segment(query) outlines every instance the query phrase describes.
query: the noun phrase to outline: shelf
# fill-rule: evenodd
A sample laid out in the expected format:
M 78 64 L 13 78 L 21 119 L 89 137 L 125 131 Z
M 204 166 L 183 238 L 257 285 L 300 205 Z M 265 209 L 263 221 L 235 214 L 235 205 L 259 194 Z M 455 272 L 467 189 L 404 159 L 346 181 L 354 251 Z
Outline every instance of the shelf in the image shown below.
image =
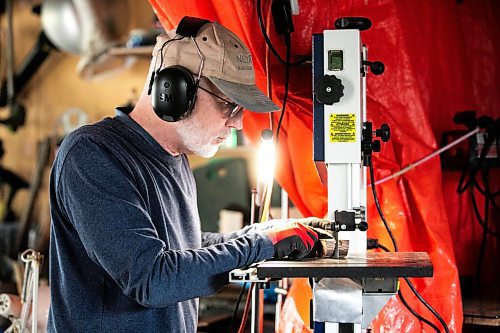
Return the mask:
M 109 49 L 108 53 L 109 55 L 120 56 L 144 56 L 151 57 L 153 49 L 153 45 L 149 45 L 147 46 L 143 46 L 131 48 L 125 47 L 116 47 Z

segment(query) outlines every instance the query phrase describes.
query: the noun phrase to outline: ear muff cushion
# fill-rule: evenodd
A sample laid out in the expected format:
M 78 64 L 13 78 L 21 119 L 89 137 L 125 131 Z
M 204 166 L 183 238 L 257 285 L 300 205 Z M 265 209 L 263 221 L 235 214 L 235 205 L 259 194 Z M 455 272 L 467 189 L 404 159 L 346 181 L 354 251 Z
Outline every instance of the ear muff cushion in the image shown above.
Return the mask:
M 181 66 L 171 66 L 163 69 L 158 72 L 154 79 L 152 90 L 152 106 L 157 116 L 166 121 L 171 122 L 177 121 L 185 117 L 191 112 L 194 105 L 194 101 L 196 96 L 196 83 L 192 75 L 188 70 Z

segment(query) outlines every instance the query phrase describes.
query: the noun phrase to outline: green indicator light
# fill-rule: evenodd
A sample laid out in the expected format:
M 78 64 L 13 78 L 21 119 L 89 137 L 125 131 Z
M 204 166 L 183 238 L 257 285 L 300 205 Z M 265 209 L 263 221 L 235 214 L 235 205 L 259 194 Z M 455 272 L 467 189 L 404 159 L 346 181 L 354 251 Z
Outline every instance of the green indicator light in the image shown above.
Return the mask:
M 328 70 L 331 71 L 342 71 L 343 69 L 343 51 L 341 50 L 329 50 L 328 53 Z

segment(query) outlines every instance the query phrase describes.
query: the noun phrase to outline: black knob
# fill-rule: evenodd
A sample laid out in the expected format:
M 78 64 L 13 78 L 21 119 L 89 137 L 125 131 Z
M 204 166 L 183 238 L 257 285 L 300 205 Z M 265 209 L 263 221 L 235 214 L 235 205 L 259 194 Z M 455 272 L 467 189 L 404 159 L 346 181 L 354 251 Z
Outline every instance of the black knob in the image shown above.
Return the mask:
M 380 140 L 374 140 L 373 142 L 373 147 L 372 145 L 373 149 L 372 147 L 373 152 L 380 152 L 381 150 L 381 144 Z
M 339 102 L 340 98 L 344 95 L 343 91 L 344 87 L 340 79 L 339 79 L 334 75 L 324 75 L 323 77 L 319 78 L 316 82 L 314 86 L 314 94 L 317 100 L 321 103 L 329 105 Z
M 454 124 L 460 124 L 464 125 L 470 130 L 474 129 L 477 125 L 476 118 L 476 111 L 472 110 L 465 110 L 454 115 L 453 120 Z
M 358 229 L 358 230 L 362 231 L 366 231 L 368 229 L 368 225 L 367 222 L 363 221 L 361 222 L 357 225 Z
M 375 62 L 367 61 L 363 61 L 363 65 L 368 66 L 370 67 L 370 71 L 375 75 L 381 75 L 385 70 L 385 65 L 380 61 L 373 61 Z
M 334 24 L 335 28 L 336 29 L 357 29 L 361 31 L 367 30 L 367 29 L 371 28 L 372 24 L 372 23 L 369 18 L 359 17 L 344 17 L 337 19 Z
M 371 72 L 376 75 L 380 75 L 380 74 L 384 73 L 385 69 L 385 65 L 381 62 L 379 61 L 375 61 L 370 67 Z
M 380 138 L 384 142 L 388 142 L 390 138 L 390 127 L 386 124 L 385 123 L 381 125 L 381 128 L 376 130 L 376 136 Z

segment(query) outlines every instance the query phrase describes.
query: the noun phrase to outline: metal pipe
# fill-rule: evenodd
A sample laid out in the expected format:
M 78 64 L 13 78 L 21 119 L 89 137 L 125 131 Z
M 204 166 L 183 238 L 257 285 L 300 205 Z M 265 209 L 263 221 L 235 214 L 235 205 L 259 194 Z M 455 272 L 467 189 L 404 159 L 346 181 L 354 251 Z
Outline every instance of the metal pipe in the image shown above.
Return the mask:
M 39 273 L 40 263 L 38 258 L 34 258 L 33 263 L 33 277 L 32 281 L 33 283 L 32 290 L 33 288 L 32 310 L 32 333 L 37 333 L 38 311 L 38 293 Z
M 422 158 L 400 170 L 391 175 L 381 179 L 375 182 L 375 185 L 378 185 L 390 180 L 398 177 L 414 168 L 423 163 L 431 159 L 449 149 L 479 132 L 480 128 L 476 128 L 463 136 L 457 139 L 443 147 L 428 155 Z M 371 184 L 367 185 L 371 187 Z
M 253 188 L 251 194 L 251 203 L 250 220 L 250 224 L 254 224 L 256 220 L 255 218 L 256 210 L 257 191 L 255 188 Z

